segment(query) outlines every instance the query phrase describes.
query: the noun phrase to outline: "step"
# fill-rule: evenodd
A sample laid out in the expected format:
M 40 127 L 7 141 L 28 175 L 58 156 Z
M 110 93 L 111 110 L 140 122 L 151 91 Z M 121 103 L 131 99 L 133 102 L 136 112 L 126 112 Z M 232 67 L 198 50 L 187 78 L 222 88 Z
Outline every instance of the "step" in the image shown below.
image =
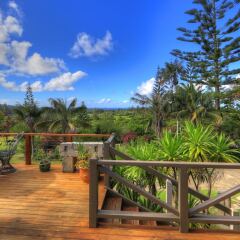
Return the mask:
M 122 198 L 118 197 L 107 197 L 104 202 L 103 207 L 102 209 L 105 210 L 111 210 L 120 211 L 122 207 Z M 118 223 L 120 223 L 120 219 L 114 218 L 116 219 L 102 219 L 103 222 Z
M 188 220 L 192 223 L 201 223 L 218 224 L 233 224 L 239 225 L 240 223 L 240 217 L 236 216 L 223 216 L 213 215 L 199 214 L 195 214 Z
M 122 224 L 126 224 L 139 225 L 139 220 L 135 219 L 123 219 L 121 220 Z M 139 212 L 139 208 L 138 207 L 130 206 L 123 206 L 122 211 L 137 212 Z
M 108 210 L 99 210 L 97 214 L 98 216 L 98 218 L 103 218 L 116 219 L 114 218 L 120 219 L 137 220 L 154 221 L 173 222 L 179 222 L 179 217 L 171 213 L 164 213 L 144 212 L 136 212 L 122 211 L 114 210 L 116 211 Z
M 141 220 L 139 224 L 141 225 L 148 226 L 157 226 L 157 222 L 153 220 L 148 221 L 144 220 Z
M 157 222 L 153 220 L 140 220 L 139 224 L 145 226 L 157 226 Z M 141 210 L 140 212 L 142 212 Z

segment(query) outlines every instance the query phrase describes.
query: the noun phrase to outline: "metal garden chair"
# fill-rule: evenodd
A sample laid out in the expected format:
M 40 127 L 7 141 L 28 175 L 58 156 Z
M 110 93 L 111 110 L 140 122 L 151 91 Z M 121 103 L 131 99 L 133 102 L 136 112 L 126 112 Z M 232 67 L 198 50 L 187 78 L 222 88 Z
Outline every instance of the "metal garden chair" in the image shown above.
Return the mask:
M 0 164 L 1 162 L 0 171 L 0 175 L 4 175 L 15 172 L 16 170 L 10 163 L 10 161 L 13 155 L 15 155 L 17 148 L 18 145 L 23 136 L 23 133 L 19 133 L 13 140 L 6 140 L 6 148 L 2 150 L 0 150 Z

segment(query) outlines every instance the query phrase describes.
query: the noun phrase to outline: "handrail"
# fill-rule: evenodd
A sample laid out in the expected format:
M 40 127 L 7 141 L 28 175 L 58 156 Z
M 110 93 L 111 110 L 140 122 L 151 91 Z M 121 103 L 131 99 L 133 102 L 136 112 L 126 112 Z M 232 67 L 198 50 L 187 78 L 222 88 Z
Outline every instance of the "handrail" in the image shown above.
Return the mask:
M 173 178 L 158 171 L 151 167 L 147 166 L 146 167 L 142 167 L 143 169 L 152 175 L 153 175 L 156 177 L 158 177 L 166 181 L 170 181 L 174 186 L 178 188 L 178 181 Z M 188 193 L 191 194 L 196 197 L 203 201 L 206 201 L 210 198 L 200 192 L 193 189 L 194 188 L 188 187 Z M 116 149 L 112 147 L 110 147 L 110 151 L 111 153 L 116 155 L 123 159 L 137 161 L 124 153 L 123 153 Z M 217 205 L 213 205 L 217 208 L 227 214 L 231 215 L 232 211 L 231 209 L 220 203 L 215 204 Z
M 185 168 L 192 168 L 196 169 L 201 168 L 206 168 L 225 169 L 240 169 L 240 163 L 226 163 L 206 162 L 178 162 L 158 161 L 154 161 L 148 160 L 150 161 L 132 160 L 99 160 L 97 165 L 113 165 L 117 166 L 121 165 L 126 166 L 136 166 L 143 167 L 147 166 L 162 167 L 166 167 Z
M 22 134 L 25 139 L 25 164 L 27 165 L 31 165 L 31 160 L 32 142 L 32 137 L 36 136 L 43 137 L 61 137 L 66 138 L 67 143 L 68 142 L 72 142 L 72 138 L 75 137 L 83 137 L 102 138 L 107 138 L 111 136 L 110 134 L 89 134 L 71 133 L 42 133 L 36 132 L 38 133 L 22 133 Z M 4 133 L 0 132 L 0 137 L 16 136 L 20 133 Z
M 175 222 L 179 222 L 180 232 L 189 232 L 189 223 L 227 224 L 225 225 L 235 224 L 240 225 L 240 217 L 236 216 L 229 216 L 211 215 L 204 213 L 198 213 L 212 206 L 220 208 L 220 202 L 225 199 L 234 195 L 240 192 L 240 185 L 236 186 L 213 199 L 206 198 L 205 201 L 192 208 L 188 208 L 188 194 L 192 194 L 188 186 L 188 180 L 189 176 L 188 171 L 193 168 L 210 168 L 233 169 L 240 169 L 240 164 L 214 163 L 189 163 L 185 162 L 181 163 L 177 162 L 165 162 L 147 161 L 125 160 L 104 160 L 90 159 L 90 197 L 89 195 L 90 210 L 89 221 L 90 227 L 96 227 L 98 218 L 143 219 L 148 220 L 153 219 L 157 220 L 161 219 L 170 223 Z M 178 210 L 171 206 L 167 203 L 163 202 L 137 185 L 119 175 L 119 174 L 112 171 L 108 166 L 134 166 L 143 167 L 144 169 L 149 168 L 152 166 L 159 167 L 174 167 L 179 169 L 177 185 L 179 194 L 178 197 Z M 99 171 L 104 173 L 113 178 L 122 184 L 130 188 L 134 191 L 144 196 L 153 202 L 168 210 L 168 213 L 140 212 L 136 214 L 129 211 L 124 212 L 111 210 L 98 210 L 96 199 L 98 195 L 98 183 L 95 176 Z
M 109 134 L 86 134 L 70 133 L 23 133 L 23 136 L 43 136 L 62 137 L 93 137 L 102 138 L 106 138 L 112 136 Z M 0 131 L 0 136 L 15 136 L 19 134 L 20 133 L 1 133 Z
M 115 137 L 116 137 L 115 133 L 110 134 L 112 135 L 107 135 L 110 137 L 104 142 L 110 144 L 114 143 Z

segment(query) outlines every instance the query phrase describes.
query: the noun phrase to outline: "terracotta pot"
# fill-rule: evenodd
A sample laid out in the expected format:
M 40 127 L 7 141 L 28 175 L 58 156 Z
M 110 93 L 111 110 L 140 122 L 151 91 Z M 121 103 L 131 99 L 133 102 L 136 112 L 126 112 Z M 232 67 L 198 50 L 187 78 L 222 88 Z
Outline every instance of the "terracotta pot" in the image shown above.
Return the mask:
M 79 171 L 80 177 L 80 179 L 86 183 L 89 183 L 89 170 L 88 169 L 84 169 L 80 168 L 80 173 Z

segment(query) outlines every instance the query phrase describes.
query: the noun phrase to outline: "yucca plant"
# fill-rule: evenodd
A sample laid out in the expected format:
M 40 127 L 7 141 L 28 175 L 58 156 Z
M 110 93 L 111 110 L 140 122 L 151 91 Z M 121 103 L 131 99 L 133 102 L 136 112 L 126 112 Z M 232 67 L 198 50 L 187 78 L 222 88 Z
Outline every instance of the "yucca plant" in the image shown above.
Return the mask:
M 213 143 L 213 149 L 211 159 L 214 161 L 218 162 L 222 162 L 235 163 L 239 161 L 239 158 L 236 156 L 239 154 L 239 150 L 233 148 L 234 146 L 234 142 L 228 137 L 225 134 L 221 133 L 221 134 L 216 136 L 215 140 Z
M 204 126 L 200 124 L 194 125 L 194 124 L 190 122 L 186 122 L 185 125 L 183 133 L 184 142 L 183 145 L 183 151 L 186 156 L 188 161 L 197 162 L 206 162 L 210 160 L 209 158 L 212 154 L 213 145 L 214 143 L 214 139 L 216 135 L 213 130 L 214 129 L 210 126 Z
M 206 127 L 200 124 L 194 125 L 194 124 L 190 122 L 186 122 L 185 125 L 183 133 L 184 142 L 183 147 L 183 151 L 186 156 L 188 161 L 195 162 L 206 162 L 210 161 L 210 157 L 212 154 L 213 144 L 215 135 L 211 126 Z M 207 170 L 203 169 L 195 169 L 190 171 L 190 175 L 195 186 L 196 190 L 199 190 L 200 185 L 205 182 L 207 181 L 210 176 L 209 172 Z M 213 173 L 212 171 L 211 176 Z
M 157 147 L 155 143 L 154 142 L 150 143 L 145 142 L 142 140 L 138 140 L 127 145 L 123 145 L 119 147 L 120 151 L 124 152 L 134 159 L 143 161 L 156 160 L 158 156 L 157 151 Z M 139 167 L 131 166 L 129 167 L 125 167 L 123 172 L 122 170 L 123 177 L 130 180 L 143 188 L 147 189 L 154 195 L 156 195 L 156 188 L 155 184 L 156 182 L 156 178 L 150 174 L 149 174 L 143 169 Z
M 162 138 L 157 142 L 158 148 L 158 157 L 160 160 L 169 161 L 180 161 L 184 160 L 183 147 L 183 140 L 181 136 L 174 135 L 171 133 L 167 131 L 166 130 L 163 134 Z M 177 178 L 177 169 L 173 168 L 172 169 L 172 175 L 176 180 Z
M 238 150 L 232 148 L 234 145 L 234 143 L 230 138 L 226 137 L 222 132 L 220 135 L 216 135 L 214 140 L 213 143 L 211 155 L 209 159 L 210 161 L 217 162 L 235 163 L 239 160 L 237 156 L 239 152 Z M 210 197 L 211 195 L 214 182 L 219 179 L 220 175 L 219 171 L 212 169 L 206 169 L 205 168 L 206 172 L 208 187 L 208 196 Z

